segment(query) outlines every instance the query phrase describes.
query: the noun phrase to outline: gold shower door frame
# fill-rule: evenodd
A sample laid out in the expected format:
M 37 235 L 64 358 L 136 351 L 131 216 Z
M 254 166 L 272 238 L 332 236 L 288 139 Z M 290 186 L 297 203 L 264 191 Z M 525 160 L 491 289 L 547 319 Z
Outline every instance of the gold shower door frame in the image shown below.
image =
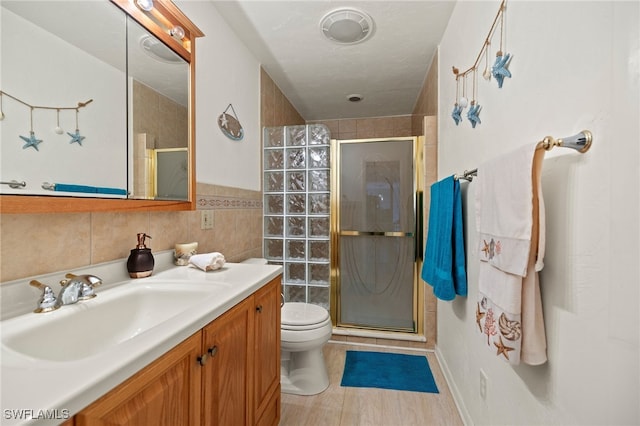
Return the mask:
M 346 328 L 376 331 L 389 331 L 414 335 L 424 335 L 424 285 L 419 285 L 423 256 L 423 214 L 424 168 L 424 137 L 413 137 L 373 138 L 369 139 L 331 140 L 331 228 L 330 232 L 331 246 L 331 274 L 330 311 L 333 324 L 339 328 Z M 340 145 L 345 144 L 350 144 L 374 142 L 399 142 L 413 141 L 413 180 L 415 229 L 413 234 L 414 240 L 413 293 L 413 330 L 368 326 L 342 323 L 340 316 L 341 309 L 340 290 L 340 214 L 340 160 Z

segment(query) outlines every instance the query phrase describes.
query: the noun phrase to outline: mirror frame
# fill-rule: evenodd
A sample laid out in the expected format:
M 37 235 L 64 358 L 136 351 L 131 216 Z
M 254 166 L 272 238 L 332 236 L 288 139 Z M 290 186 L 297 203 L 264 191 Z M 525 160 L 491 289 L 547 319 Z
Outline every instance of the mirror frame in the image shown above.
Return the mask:
M 149 12 L 144 12 L 135 5 L 133 0 L 109 0 L 180 56 L 189 63 L 189 140 L 188 144 L 189 154 L 189 168 L 190 172 L 188 193 L 189 201 L 174 200 L 166 201 L 127 199 L 104 199 L 77 197 L 40 196 L 24 195 L 0 195 L 0 213 L 5 214 L 96 212 L 118 211 L 122 212 L 131 211 L 170 211 L 195 210 L 196 200 L 195 137 L 195 38 L 205 36 L 170 0 L 154 0 L 154 9 Z M 168 29 L 179 24 L 185 31 L 185 36 L 181 42 L 169 35 Z

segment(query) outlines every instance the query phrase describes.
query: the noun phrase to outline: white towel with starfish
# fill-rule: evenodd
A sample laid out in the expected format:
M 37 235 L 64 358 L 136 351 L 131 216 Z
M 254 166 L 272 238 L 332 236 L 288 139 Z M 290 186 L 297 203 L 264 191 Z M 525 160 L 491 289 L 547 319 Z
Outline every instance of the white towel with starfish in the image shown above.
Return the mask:
M 513 152 L 483 164 L 478 170 L 476 197 L 476 223 L 479 234 L 479 297 L 476 313 L 477 324 L 489 348 L 498 356 L 515 365 L 522 361 L 534 365 L 546 362 L 546 342 L 537 271 L 543 268 L 545 226 L 544 217 L 544 206 L 540 182 L 542 161 L 545 152 L 537 149 L 537 145 L 528 145 Z

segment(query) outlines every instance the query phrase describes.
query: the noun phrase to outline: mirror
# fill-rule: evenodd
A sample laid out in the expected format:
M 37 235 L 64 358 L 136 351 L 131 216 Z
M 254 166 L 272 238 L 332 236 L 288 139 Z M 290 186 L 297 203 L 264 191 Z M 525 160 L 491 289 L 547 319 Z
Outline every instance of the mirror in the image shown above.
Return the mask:
M 126 210 L 141 208 L 179 210 L 192 208 L 194 182 L 192 129 L 193 117 L 190 82 L 193 72 L 189 62 L 193 51 L 193 38 L 202 35 L 171 2 L 158 2 L 153 19 L 127 1 L 102 2 L 34 1 L 5 0 L 1 3 L 2 77 L 0 83 L 3 119 L 0 123 L 1 147 L 1 182 L 25 182 L 25 186 L 1 184 L 2 212 L 25 212 L 52 211 L 83 211 Z M 165 168 L 157 168 L 157 153 L 172 150 L 181 153 L 181 167 L 177 182 L 171 182 L 172 190 L 164 194 L 153 192 L 150 188 L 166 187 L 171 178 L 163 175 Z M 186 23 L 186 36 L 181 40 L 171 37 L 157 20 L 158 14 L 168 11 L 170 18 L 167 22 Z M 117 198 L 106 205 L 95 198 Z M 137 21 L 142 22 L 154 32 L 145 29 Z
M 130 100 L 131 122 L 129 138 L 132 142 L 130 156 L 131 160 L 130 177 L 130 197 L 146 199 L 188 199 L 188 167 L 178 181 L 170 183 L 172 190 L 158 193 L 150 192 L 148 188 L 158 188 L 158 180 L 163 182 L 162 189 L 166 189 L 171 177 L 162 175 L 166 169 L 154 167 L 157 153 L 172 149 L 180 150 L 188 157 L 187 152 L 189 136 L 189 64 L 130 18 L 127 23 L 128 29 L 128 75 L 131 93 Z

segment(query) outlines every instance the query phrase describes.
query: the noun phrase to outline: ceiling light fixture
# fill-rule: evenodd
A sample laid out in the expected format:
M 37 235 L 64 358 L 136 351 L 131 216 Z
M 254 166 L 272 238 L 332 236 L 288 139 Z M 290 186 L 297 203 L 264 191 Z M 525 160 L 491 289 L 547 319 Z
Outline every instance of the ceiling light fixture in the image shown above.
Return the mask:
M 320 22 L 320 28 L 322 33 L 327 39 L 340 44 L 354 44 L 362 42 L 373 35 L 375 27 L 373 19 L 366 13 L 354 8 L 341 8 L 328 13 L 324 16 Z
M 180 40 L 181 40 L 185 37 L 185 33 L 184 29 L 180 26 L 179 25 L 175 25 L 169 32 L 170 35 L 179 39 Z
M 363 99 L 362 95 L 356 94 L 351 94 L 347 96 L 347 99 L 351 102 L 359 102 Z

